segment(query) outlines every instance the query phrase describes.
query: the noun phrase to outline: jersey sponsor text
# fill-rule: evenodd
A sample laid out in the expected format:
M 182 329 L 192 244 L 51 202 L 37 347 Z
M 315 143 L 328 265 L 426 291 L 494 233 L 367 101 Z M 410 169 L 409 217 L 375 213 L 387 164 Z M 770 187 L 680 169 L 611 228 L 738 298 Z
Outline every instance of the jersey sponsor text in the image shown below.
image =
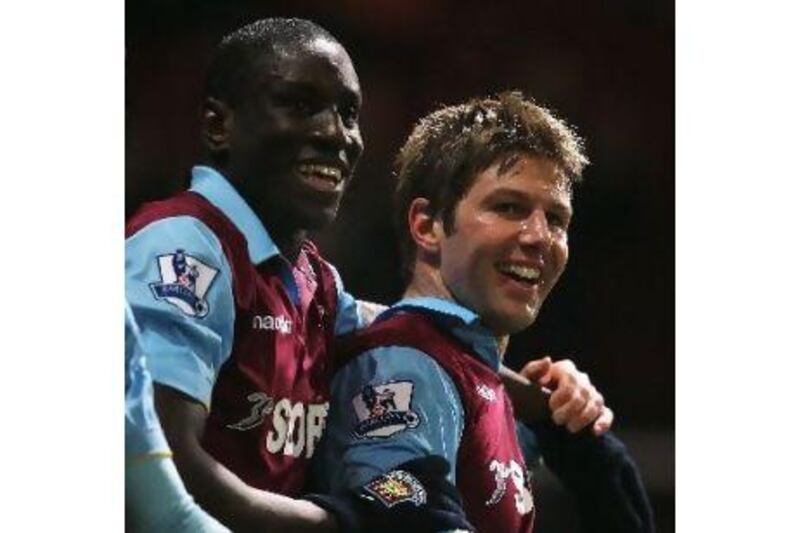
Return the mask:
M 274 404 L 272 412 L 272 423 L 273 429 L 268 432 L 266 439 L 267 450 L 271 453 L 299 457 L 305 452 L 306 459 L 312 457 L 316 445 L 321 438 L 327 416 L 329 403 L 313 404 L 305 404 L 301 402 L 293 402 L 287 398 L 283 398 Z
M 273 331 L 277 331 L 283 334 L 290 334 L 292 330 L 292 320 L 284 316 L 275 316 L 267 315 L 261 316 L 257 315 L 253 317 L 252 325 L 253 329 L 257 329 Z

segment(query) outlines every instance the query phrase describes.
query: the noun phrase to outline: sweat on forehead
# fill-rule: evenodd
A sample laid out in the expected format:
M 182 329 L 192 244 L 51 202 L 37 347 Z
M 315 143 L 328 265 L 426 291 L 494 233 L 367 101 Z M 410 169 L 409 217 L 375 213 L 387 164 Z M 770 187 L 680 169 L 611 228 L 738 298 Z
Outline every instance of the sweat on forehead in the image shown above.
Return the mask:
M 518 165 L 522 159 L 531 155 L 531 154 L 523 152 L 511 152 L 513 153 L 504 154 L 490 164 L 490 167 L 496 165 L 496 174 L 499 179 L 509 175 L 513 175 L 519 171 L 520 165 Z M 566 176 L 560 167 L 556 166 L 555 170 L 556 180 L 553 184 L 554 188 L 565 192 L 571 196 L 572 192 L 572 185 L 573 181 Z
M 313 49 L 342 47 L 337 39 L 322 27 L 309 20 L 294 18 L 267 18 L 251 23 L 236 30 L 224 37 L 217 47 L 208 72 L 206 83 L 206 95 L 233 101 L 239 97 L 250 76 L 251 69 L 264 59 L 274 55 L 302 48 Z

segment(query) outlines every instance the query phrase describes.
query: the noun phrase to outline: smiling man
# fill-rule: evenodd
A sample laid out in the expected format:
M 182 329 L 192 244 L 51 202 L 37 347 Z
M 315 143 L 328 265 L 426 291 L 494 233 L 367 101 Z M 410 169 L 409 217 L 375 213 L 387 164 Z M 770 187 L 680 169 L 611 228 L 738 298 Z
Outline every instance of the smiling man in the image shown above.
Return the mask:
M 309 21 L 294 19 L 264 19 L 235 31 L 220 43 L 208 74 L 202 118 L 207 164 L 192 168 L 191 189 L 172 198 L 144 206 L 126 225 L 126 292 L 140 327 L 143 349 L 148 353 L 159 417 L 186 486 L 198 502 L 232 529 L 323 530 L 336 526 L 329 515 L 310 502 L 288 498 L 302 495 L 308 465 L 325 423 L 330 375 L 327 356 L 334 335 L 359 326 L 357 303 L 343 290 L 337 272 L 320 257 L 305 232 L 323 227 L 335 218 L 343 193 L 363 149 L 358 120 L 361 97 L 359 82 L 347 52 L 328 32 Z
M 370 327 L 342 341 L 338 353 L 340 369 L 334 377 L 327 433 L 320 452 L 320 496 L 315 500 L 338 514 L 351 530 L 374 531 L 476 529 L 480 531 L 531 532 L 535 513 L 531 483 L 517 438 L 512 405 L 499 374 L 509 335 L 530 326 L 567 265 L 572 188 L 587 161 L 580 142 L 567 125 L 519 93 L 506 93 L 495 99 L 485 99 L 440 109 L 420 121 L 399 154 L 396 216 L 409 280 L 403 300 L 382 313 Z M 574 475 L 598 497 L 598 487 L 612 477 L 603 465 Z M 586 450 L 564 450 L 569 459 L 586 466 Z M 589 461 L 604 465 L 616 462 L 607 453 Z M 373 398 L 392 398 L 379 410 Z M 579 438 L 564 431 L 559 438 Z M 599 527 L 622 523 L 605 520 Z

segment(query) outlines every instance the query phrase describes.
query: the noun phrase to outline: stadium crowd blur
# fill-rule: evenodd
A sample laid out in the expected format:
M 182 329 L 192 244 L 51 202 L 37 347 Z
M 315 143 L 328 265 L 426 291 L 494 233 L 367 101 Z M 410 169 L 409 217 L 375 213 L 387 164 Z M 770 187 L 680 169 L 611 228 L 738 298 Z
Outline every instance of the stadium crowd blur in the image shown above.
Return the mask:
M 367 148 L 333 227 L 315 238 L 327 258 L 338 267 L 350 292 L 359 297 L 389 304 L 402 290 L 391 218 L 392 165 L 394 155 L 417 119 L 440 105 L 511 88 L 523 90 L 573 123 L 585 140 L 591 162 L 575 195 L 569 266 L 532 329 L 513 338 L 506 360 L 513 368 L 538 353 L 572 358 L 593 380 L 617 415 L 615 426 L 639 464 L 653 504 L 658 531 L 674 530 L 674 3 L 665 0 L 602 2 L 474 2 L 407 0 L 355 0 L 294 2 L 145 0 L 126 3 L 126 217 L 143 201 L 164 197 L 185 187 L 189 168 L 199 157 L 198 113 L 205 62 L 219 37 L 239 25 L 264 16 L 295 16 L 312 19 L 333 33 L 348 49 L 359 73 L 364 98 L 360 124 Z M 535 481 L 537 504 L 537 532 L 570 531 L 570 499 L 556 481 L 540 471 Z

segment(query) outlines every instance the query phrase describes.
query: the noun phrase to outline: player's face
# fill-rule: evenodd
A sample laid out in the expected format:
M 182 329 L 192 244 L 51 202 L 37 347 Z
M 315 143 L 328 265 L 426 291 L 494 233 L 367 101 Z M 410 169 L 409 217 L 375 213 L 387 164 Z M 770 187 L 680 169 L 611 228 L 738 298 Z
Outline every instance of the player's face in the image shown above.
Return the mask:
M 298 229 L 318 229 L 335 219 L 341 198 L 364 148 L 358 122 L 361 103 L 361 93 L 358 79 L 349 56 L 339 44 L 323 39 L 317 39 L 291 50 L 279 51 L 259 65 L 258 73 L 242 103 L 234 112 L 234 122 L 229 151 L 229 166 L 241 179 L 246 197 L 260 215 Z
M 486 325 L 499 335 L 511 334 L 530 326 L 535 319 L 543 302 L 565 268 L 568 256 L 567 231 L 572 212 L 570 187 L 552 162 L 539 157 L 522 156 L 507 171 L 498 175 L 500 161 L 480 173 L 464 198 L 456 206 L 453 232 L 442 241 L 440 269 L 444 283 L 457 301 L 479 314 Z

